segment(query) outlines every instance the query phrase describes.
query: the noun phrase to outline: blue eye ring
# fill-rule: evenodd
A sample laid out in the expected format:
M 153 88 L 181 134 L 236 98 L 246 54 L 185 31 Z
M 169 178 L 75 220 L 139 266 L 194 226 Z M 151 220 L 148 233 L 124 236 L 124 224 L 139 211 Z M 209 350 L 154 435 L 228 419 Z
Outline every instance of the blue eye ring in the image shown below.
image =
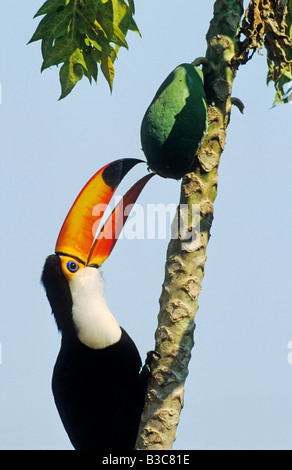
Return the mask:
M 75 273 L 79 270 L 79 266 L 77 262 L 72 260 L 71 260 L 66 263 L 66 266 L 69 272 L 74 273 Z

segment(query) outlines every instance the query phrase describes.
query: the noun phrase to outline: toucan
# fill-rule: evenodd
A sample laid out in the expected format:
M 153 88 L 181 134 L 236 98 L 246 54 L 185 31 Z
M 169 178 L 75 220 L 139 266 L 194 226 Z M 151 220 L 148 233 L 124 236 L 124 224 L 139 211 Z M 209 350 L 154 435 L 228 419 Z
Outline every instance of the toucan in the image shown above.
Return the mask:
M 47 257 L 41 277 L 58 329 L 61 333 L 61 347 L 53 370 L 52 389 L 56 406 L 65 429 L 75 450 L 130 450 L 134 448 L 141 414 L 144 405 L 145 393 L 149 372 L 150 355 L 143 366 L 136 345 L 112 314 L 105 299 L 102 275 L 100 267 L 110 254 L 114 246 L 133 205 L 142 190 L 154 173 L 149 173 L 133 185 L 119 202 L 104 224 L 98 235 L 96 233 L 102 217 L 117 187 L 124 177 L 140 160 L 129 158 L 124 158 L 105 165 L 90 179 L 78 195 L 63 224 L 56 242 L 55 253 Z

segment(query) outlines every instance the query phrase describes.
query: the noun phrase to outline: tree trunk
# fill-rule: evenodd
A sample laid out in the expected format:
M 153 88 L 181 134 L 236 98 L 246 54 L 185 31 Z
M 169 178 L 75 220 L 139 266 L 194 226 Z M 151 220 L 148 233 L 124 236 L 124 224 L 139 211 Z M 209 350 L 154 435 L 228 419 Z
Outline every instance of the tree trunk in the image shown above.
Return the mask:
M 238 33 L 243 10 L 243 0 L 217 0 L 214 5 L 214 14 L 207 36 L 207 47 L 206 58 L 202 59 L 208 105 L 208 129 L 200 148 L 196 155 L 192 171 L 185 176 L 182 182 L 180 202 L 188 208 L 187 214 L 181 210 L 180 215 L 194 239 L 189 243 L 184 240 L 184 235 L 171 240 L 168 247 L 165 271 L 165 278 L 160 299 L 160 311 L 158 317 L 158 325 L 155 336 L 156 340 L 156 350 L 162 357 L 152 363 L 152 376 L 149 382 L 145 406 L 141 420 L 136 449 L 147 450 L 171 449 L 176 436 L 180 413 L 183 406 L 185 380 L 188 374 L 188 366 L 193 345 L 194 320 L 198 305 L 198 296 L 200 292 L 206 258 L 206 250 L 213 218 L 213 204 L 217 194 L 218 167 L 221 154 L 224 148 L 226 133 L 231 111 L 231 90 L 236 71 L 233 65 L 233 60 L 237 53 Z M 200 230 L 197 232 L 197 220 L 191 217 L 193 207 L 199 208 Z

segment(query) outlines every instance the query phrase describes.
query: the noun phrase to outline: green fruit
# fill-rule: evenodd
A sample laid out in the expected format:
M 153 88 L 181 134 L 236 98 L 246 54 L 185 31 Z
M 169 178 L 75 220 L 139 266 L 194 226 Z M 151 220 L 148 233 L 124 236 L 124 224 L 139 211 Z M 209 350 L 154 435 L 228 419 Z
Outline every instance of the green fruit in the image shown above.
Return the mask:
M 141 142 L 149 167 L 162 177 L 180 179 L 191 167 L 196 153 L 207 127 L 207 107 L 202 72 L 192 64 L 182 64 L 174 69 L 161 85 L 146 112 L 141 125 Z

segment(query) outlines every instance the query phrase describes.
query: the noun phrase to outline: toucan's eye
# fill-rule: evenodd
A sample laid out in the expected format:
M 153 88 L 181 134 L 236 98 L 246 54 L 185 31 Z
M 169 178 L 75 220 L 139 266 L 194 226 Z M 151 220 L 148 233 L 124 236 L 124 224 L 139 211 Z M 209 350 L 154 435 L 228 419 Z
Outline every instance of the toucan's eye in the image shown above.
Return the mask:
M 70 256 L 66 255 L 62 255 L 60 256 L 61 262 L 61 269 L 63 274 L 66 278 L 69 282 L 70 281 L 75 277 L 76 273 L 80 271 L 81 269 L 85 267 L 85 263 L 83 263 L 80 259 L 80 261 L 75 259 Z
M 77 262 L 71 260 L 67 262 L 66 266 L 69 272 L 74 273 L 75 273 L 79 270 L 79 266 Z

